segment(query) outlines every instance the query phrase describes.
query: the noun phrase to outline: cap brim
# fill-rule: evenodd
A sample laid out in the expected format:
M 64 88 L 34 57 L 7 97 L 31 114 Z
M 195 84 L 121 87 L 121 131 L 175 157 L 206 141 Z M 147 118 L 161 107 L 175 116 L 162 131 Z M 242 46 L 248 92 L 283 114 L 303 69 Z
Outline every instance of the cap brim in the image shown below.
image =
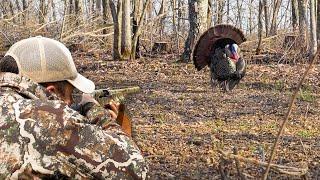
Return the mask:
M 78 73 L 76 78 L 72 80 L 66 80 L 69 82 L 75 87 L 79 90 L 85 93 L 92 93 L 95 89 L 95 84 L 90 80 L 86 78 L 80 74 Z

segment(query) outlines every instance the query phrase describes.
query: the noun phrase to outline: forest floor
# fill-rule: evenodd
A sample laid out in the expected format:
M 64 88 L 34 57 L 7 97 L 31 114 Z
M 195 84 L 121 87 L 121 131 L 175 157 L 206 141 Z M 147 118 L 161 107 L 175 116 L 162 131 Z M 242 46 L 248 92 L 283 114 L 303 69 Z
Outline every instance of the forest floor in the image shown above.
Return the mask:
M 220 155 L 217 151 L 231 152 L 234 147 L 238 148 L 238 152 L 242 157 L 252 158 L 262 161 L 267 161 L 280 125 L 288 109 L 288 104 L 294 88 L 307 66 L 306 64 L 249 64 L 246 76 L 232 92 L 227 93 L 217 90 L 213 90 L 209 82 L 209 72 L 208 68 L 199 72 L 195 70 L 193 64 L 177 63 L 177 59 L 173 56 L 167 55 L 160 58 L 145 58 L 130 62 L 108 61 L 93 57 L 77 54 L 75 59 L 79 71 L 94 81 L 101 88 L 116 88 L 137 85 L 142 88 L 142 92 L 129 98 L 128 107 L 134 122 L 134 138 L 143 153 L 150 167 L 150 179 L 220 179 L 219 167 Z M 276 156 L 273 163 L 296 167 L 308 167 L 307 178 L 314 179 L 320 178 L 320 77 L 320 65 L 316 65 L 301 89 L 298 99 L 276 152 Z M 240 167 L 248 179 L 256 179 L 262 175 L 263 168 L 255 165 L 241 162 Z M 301 177 L 285 176 L 272 171 L 272 179 L 298 179 Z M 235 166 L 230 166 L 226 169 L 233 180 L 237 176 Z

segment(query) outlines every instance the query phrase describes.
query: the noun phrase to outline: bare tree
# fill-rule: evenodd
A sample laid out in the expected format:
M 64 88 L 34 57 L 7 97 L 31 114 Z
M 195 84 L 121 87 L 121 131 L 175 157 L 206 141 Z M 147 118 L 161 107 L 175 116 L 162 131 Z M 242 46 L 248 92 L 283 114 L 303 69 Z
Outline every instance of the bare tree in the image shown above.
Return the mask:
M 23 15 L 24 15 L 23 24 L 25 25 L 28 18 L 28 13 L 27 9 L 28 7 L 27 0 L 22 0 L 22 8 L 24 12 Z
M 316 15 L 317 19 L 317 35 L 318 33 L 317 39 L 320 40 L 320 0 L 317 0 L 317 4 L 316 2 L 317 6 L 317 9 L 316 7 L 317 11 L 316 10 L 317 13 L 317 17 Z
M 262 0 L 259 0 L 259 6 L 258 21 L 258 38 L 259 40 L 258 45 L 256 49 L 256 53 L 257 55 L 260 54 L 262 41 L 262 18 L 263 8 L 263 4 Z
M 75 0 L 75 12 L 77 16 L 77 22 L 76 20 L 77 25 L 85 23 L 84 22 L 84 10 L 83 1 L 81 0 Z
M 213 17 L 212 10 L 212 0 L 210 0 L 208 1 L 208 5 L 207 20 L 207 26 L 210 27 L 212 26 L 212 22 L 213 18 L 211 17 Z
M 140 19 L 138 21 L 136 28 L 137 28 L 132 41 L 133 41 L 132 46 L 132 48 L 131 59 L 135 59 L 137 46 L 138 39 L 141 33 L 141 29 L 143 25 L 144 21 L 143 21 L 147 10 L 147 6 L 148 7 L 151 0 L 146 0 L 146 2 L 144 4 L 143 9 L 140 15 L 139 14 Z
M 117 5 L 116 7 L 115 4 L 113 1 L 114 0 L 109 0 L 109 5 L 111 10 L 114 26 L 114 30 L 113 47 L 113 59 L 117 60 L 121 59 L 121 37 L 120 33 L 122 22 L 122 0 L 118 0 Z
M 237 24 L 240 28 L 241 30 L 242 28 L 242 13 L 241 15 L 242 11 L 242 1 L 241 4 L 239 0 L 237 0 Z
M 295 31 L 297 29 L 298 25 L 298 7 L 297 0 L 291 0 L 292 10 L 292 23 L 293 31 Z
M 281 4 L 282 0 L 274 0 L 274 5 L 273 9 L 272 18 L 270 30 L 270 35 L 274 35 L 277 34 L 277 22 L 278 14 Z
M 253 0 L 250 0 L 249 9 L 249 17 L 248 22 L 249 28 L 249 32 L 251 35 L 253 28 L 252 30 L 253 26 L 253 24 L 252 26 L 253 22 L 253 16 L 252 18 L 253 10 L 253 6 L 252 8 L 253 4 Z M 260 15 L 260 13 L 262 13 L 262 10 L 261 12 L 259 10 L 259 14 L 261 17 L 262 15 L 263 14 Z M 259 2 L 259 9 L 260 7 L 260 0 Z M 262 7 L 262 4 L 261 5 Z
M 230 0 L 227 0 L 227 23 L 229 23 L 230 17 Z
M 95 12 L 96 10 L 96 14 L 98 17 L 101 13 L 102 7 L 102 0 L 96 0 L 96 8 Z
M 122 7 L 123 5 L 122 14 L 122 22 L 121 41 L 121 47 L 122 59 L 126 60 L 130 59 L 131 53 L 132 40 L 131 37 L 131 28 L 130 9 L 130 0 L 123 0 L 123 2 Z
M 40 8 L 39 15 L 39 23 L 41 24 L 45 23 L 46 11 L 46 9 L 45 0 L 40 0 L 39 10 Z
M 306 31 L 307 24 L 306 26 L 307 19 L 306 8 L 307 0 L 298 0 L 299 17 L 299 40 L 302 46 L 303 47 L 307 46 L 306 36 L 307 34 L 307 29 Z
M 216 24 L 221 24 L 223 19 L 223 15 L 225 3 L 225 0 L 218 0 L 216 1 L 217 5 L 217 9 L 216 13 L 217 15 L 217 19 Z
M 269 15 L 268 8 L 268 4 L 267 0 L 263 0 L 264 15 L 265 19 L 265 23 L 266 37 L 270 36 L 269 35 Z
M 310 38 L 311 42 L 310 47 L 310 52 L 312 56 L 310 57 L 313 57 L 313 54 L 314 56 L 317 50 L 317 40 L 316 23 L 316 11 L 315 13 L 316 7 L 315 0 L 310 0 L 310 32 L 311 30 L 310 34 L 311 34 Z
M 181 57 L 181 59 L 185 62 L 189 62 L 190 60 L 191 54 L 198 37 L 207 29 L 207 16 L 208 4 L 208 0 L 190 0 L 188 1 L 189 13 L 189 22 L 190 26 L 188 36 L 185 45 L 184 51 Z
M 18 0 L 15 0 L 16 7 L 19 13 L 20 13 L 22 9 L 21 8 L 20 4 Z M 20 22 L 21 20 L 21 15 L 18 16 L 19 20 Z
M 139 25 L 140 18 L 143 8 L 143 1 L 141 0 L 136 0 L 135 2 L 134 0 L 134 4 L 133 19 L 133 36 L 136 36 L 138 28 L 138 23 Z M 135 51 L 135 58 L 139 58 L 140 56 L 140 34 L 137 38 L 137 40 L 136 45 L 133 40 L 133 46 L 136 46 Z
M 105 27 L 107 25 L 108 17 L 108 1 L 106 0 L 102 0 L 103 17 L 103 23 Z M 103 29 L 103 34 L 107 34 L 107 30 L 105 29 Z
M 162 39 L 163 35 L 164 28 L 165 24 L 164 26 L 164 21 L 166 17 L 167 2 L 166 0 L 162 0 L 160 9 L 158 13 L 158 16 L 161 16 L 160 21 L 160 26 L 159 24 L 160 30 L 160 39 Z

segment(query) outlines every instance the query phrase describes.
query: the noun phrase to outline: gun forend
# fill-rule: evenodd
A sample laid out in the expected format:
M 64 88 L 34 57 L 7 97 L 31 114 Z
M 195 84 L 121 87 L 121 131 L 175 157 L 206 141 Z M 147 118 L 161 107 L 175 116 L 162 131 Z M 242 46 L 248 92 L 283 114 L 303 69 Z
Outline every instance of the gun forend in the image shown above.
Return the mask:
M 112 97 L 123 96 L 131 94 L 133 94 L 137 93 L 141 91 L 141 88 L 138 86 L 131 86 L 133 87 L 129 87 L 118 89 L 101 89 L 95 90 L 92 94 L 95 99 L 97 99 L 107 97 Z

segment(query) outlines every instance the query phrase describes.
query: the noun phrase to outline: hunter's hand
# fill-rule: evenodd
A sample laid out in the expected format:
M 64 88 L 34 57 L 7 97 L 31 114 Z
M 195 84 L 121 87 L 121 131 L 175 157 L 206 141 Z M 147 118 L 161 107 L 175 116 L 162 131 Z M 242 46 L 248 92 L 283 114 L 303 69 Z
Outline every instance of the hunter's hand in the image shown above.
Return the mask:
M 118 114 L 119 110 L 119 106 L 120 104 L 114 101 L 110 101 L 110 103 L 104 106 L 106 110 L 107 109 L 108 110 L 110 114 L 112 119 L 117 119 Z

